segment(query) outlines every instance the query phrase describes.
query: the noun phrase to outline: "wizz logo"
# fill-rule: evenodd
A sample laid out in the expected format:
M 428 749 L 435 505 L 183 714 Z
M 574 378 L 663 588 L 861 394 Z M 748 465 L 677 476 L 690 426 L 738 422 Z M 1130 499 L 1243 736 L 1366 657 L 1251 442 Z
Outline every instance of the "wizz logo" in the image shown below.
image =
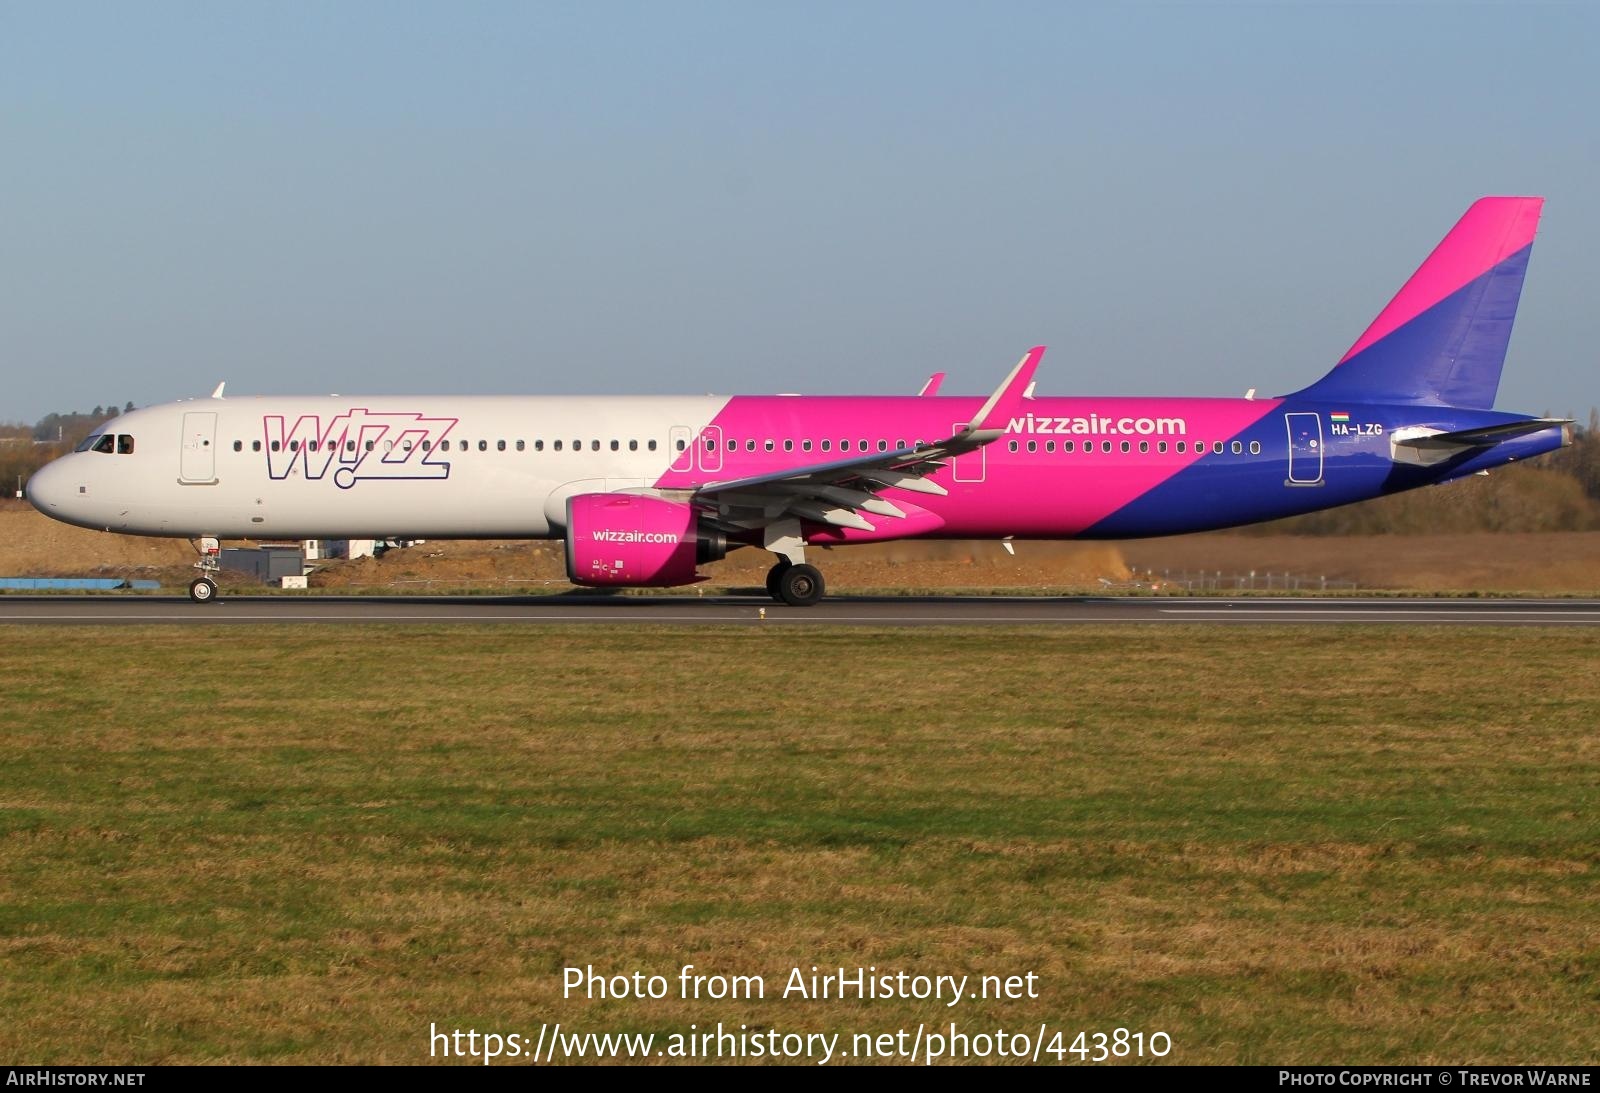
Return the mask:
M 263 422 L 269 477 L 275 480 L 286 479 L 298 469 L 306 480 L 321 480 L 331 472 L 335 485 L 347 490 L 360 480 L 448 479 L 450 461 L 437 458 L 439 444 L 458 423 L 458 418 L 425 417 L 419 413 L 375 413 L 360 407 L 335 416 L 323 427 L 320 415 L 303 415 L 287 430 L 284 415 L 264 415 Z

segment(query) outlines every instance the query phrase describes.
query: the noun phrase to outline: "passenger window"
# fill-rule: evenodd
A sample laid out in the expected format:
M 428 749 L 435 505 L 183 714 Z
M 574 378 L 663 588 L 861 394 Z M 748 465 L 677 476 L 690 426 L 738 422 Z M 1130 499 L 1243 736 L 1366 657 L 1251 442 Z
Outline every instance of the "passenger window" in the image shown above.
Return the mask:
M 533 447 L 536 452 L 542 452 L 544 449 L 544 443 L 542 439 L 535 439 Z
M 1075 442 L 1073 440 L 1069 440 L 1062 442 L 1062 452 L 1070 453 L 1075 450 Z
M 297 440 L 291 440 L 289 443 L 289 450 L 292 452 L 298 452 L 301 443 Z
M 373 451 L 375 446 L 375 441 L 369 440 L 365 442 L 365 450 L 369 452 Z
M 792 439 L 786 439 L 784 442 L 784 452 L 792 452 L 794 449 L 794 443 Z
M 1139 444 L 1139 451 L 1142 453 L 1149 453 L 1149 441 L 1141 441 Z
M 652 451 L 657 451 L 657 442 L 654 438 L 647 441 L 647 450 Z
M 356 442 L 348 438 L 345 443 L 345 450 L 348 452 L 354 452 L 356 449 Z
M 732 452 L 737 451 L 737 441 L 733 439 L 729 439 L 726 441 L 727 451 Z
M 1177 453 L 1182 455 L 1185 451 L 1185 442 L 1180 440 L 1176 442 L 1175 447 Z
M 1108 440 L 1102 443 L 1102 452 L 1109 455 L 1112 451 L 1112 442 Z
M 620 444 L 618 440 L 614 439 L 610 441 L 610 450 L 615 452 L 620 450 Z
M 1222 454 L 1224 450 L 1224 442 L 1220 441 L 1215 441 L 1213 445 L 1213 450 L 1215 454 Z
M 809 453 L 812 449 L 812 440 L 806 439 L 801 442 L 802 451 Z
M 421 442 L 421 447 L 424 452 L 432 451 L 431 450 L 432 441 L 426 439 Z
M 1249 450 L 1251 455 L 1259 455 L 1262 447 L 1258 441 L 1251 441 L 1249 445 Z
M 414 442 L 410 440 L 405 440 L 402 445 L 404 451 L 409 452 L 413 450 Z
M 865 439 L 859 440 L 859 450 L 864 453 L 869 451 L 869 442 Z
M 638 442 L 634 439 L 630 439 L 629 444 L 629 451 L 633 452 L 638 450 Z
M 1011 440 L 1008 444 L 1009 451 L 1013 453 L 1017 452 L 1019 449 L 1019 442 L 1015 440 Z
M 563 443 L 559 438 L 553 442 L 553 451 L 563 451 Z
M 681 452 L 685 450 L 686 446 L 686 442 L 681 439 L 677 439 L 675 446 L 677 451 Z
M 1053 454 L 1055 450 L 1055 441 L 1047 441 L 1045 446 L 1046 454 Z
M 823 453 L 830 452 L 831 448 L 831 443 L 829 439 L 823 439 L 820 443 L 820 448 Z
M 1125 440 L 1120 443 L 1120 451 L 1125 454 L 1131 450 L 1131 443 Z
M 1231 450 L 1233 454 L 1241 454 L 1243 450 L 1243 444 L 1239 441 L 1236 440 L 1231 443 Z
M 525 441 L 519 438 L 515 443 L 516 451 L 521 452 L 525 450 Z
M 1035 454 L 1037 451 L 1037 441 L 1033 440 L 1029 440 L 1027 446 L 1029 454 Z
M 756 443 L 754 439 L 747 439 L 746 444 L 746 450 L 749 452 L 754 452 L 756 448 Z
M 478 442 L 478 451 L 483 452 L 488 450 L 488 441 L 481 439 Z
M 1159 441 L 1157 445 L 1158 454 L 1159 453 L 1165 454 L 1168 449 L 1168 445 L 1166 441 Z
M 708 438 L 704 442 L 706 452 L 713 452 L 715 449 L 715 443 L 714 439 Z
M 237 440 L 233 442 L 233 449 L 236 453 L 242 451 L 242 441 Z
M 764 451 L 771 453 L 774 449 L 774 441 L 770 438 L 765 440 L 764 445 Z
M 261 441 L 257 440 L 252 442 L 252 452 L 260 452 L 262 447 Z M 368 446 L 370 450 L 370 441 Z

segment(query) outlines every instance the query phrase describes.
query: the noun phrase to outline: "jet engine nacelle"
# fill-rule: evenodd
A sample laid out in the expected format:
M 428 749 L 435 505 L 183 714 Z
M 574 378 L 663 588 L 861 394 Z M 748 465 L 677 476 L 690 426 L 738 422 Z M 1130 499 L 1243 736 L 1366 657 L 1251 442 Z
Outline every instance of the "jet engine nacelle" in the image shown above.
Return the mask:
M 688 504 L 643 495 L 592 493 L 573 496 L 567 502 L 566 558 L 569 579 L 579 585 L 666 587 L 690 584 L 706 579 L 695 571 L 698 563 L 719 560 L 726 555 L 726 539 L 718 532 L 701 530 L 698 513 Z

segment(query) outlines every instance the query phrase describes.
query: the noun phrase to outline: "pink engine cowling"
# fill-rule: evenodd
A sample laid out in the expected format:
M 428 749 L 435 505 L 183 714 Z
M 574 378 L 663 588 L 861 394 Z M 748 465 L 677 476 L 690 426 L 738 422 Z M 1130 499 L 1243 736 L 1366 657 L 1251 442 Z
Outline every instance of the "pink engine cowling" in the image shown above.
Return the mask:
M 701 531 L 697 514 L 691 505 L 648 496 L 625 494 L 581 494 L 568 499 L 566 547 L 568 577 L 576 584 L 591 586 L 672 587 L 707 579 L 695 571 L 698 563 L 718 560 L 726 554 L 726 541 L 720 533 Z

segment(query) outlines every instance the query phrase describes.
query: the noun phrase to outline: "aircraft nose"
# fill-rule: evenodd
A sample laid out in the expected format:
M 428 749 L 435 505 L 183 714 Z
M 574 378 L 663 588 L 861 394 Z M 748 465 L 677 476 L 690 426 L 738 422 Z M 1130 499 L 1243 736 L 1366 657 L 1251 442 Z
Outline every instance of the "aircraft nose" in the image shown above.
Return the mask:
M 25 490 L 26 499 L 44 515 L 61 518 L 74 492 L 74 487 L 69 480 L 70 476 L 62 466 L 63 460 L 58 459 L 38 469 L 28 480 Z

